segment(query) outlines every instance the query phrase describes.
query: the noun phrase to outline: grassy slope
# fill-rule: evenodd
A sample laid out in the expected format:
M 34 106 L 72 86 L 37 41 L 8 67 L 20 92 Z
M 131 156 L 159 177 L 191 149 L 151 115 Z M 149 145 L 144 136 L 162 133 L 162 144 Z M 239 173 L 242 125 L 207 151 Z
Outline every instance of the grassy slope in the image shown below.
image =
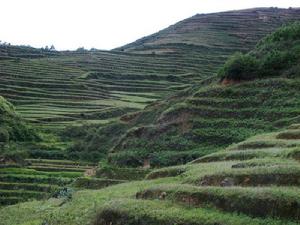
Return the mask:
M 16 104 L 18 112 L 27 119 L 44 128 L 59 130 L 70 124 L 76 125 L 87 121 L 91 123 L 101 124 L 115 120 L 124 113 L 141 109 L 150 102 L 190 86 L 197 81 L 201 82 L 197 85 L 192 87 L 165 101 L 153 104 L 136 117 L 134 114 L 122 118 L 122 122 L 100 128 L 97 133 L 93 127 L 91 132 L 100 135 L 94 139 L 91 145 L 82 144 L 88 148 L 89 152 L 82 152 L 83 158 L 97 160 L 98 154 L 106 154 L 107 150 L 115 143 L 122 144 L 123 139 L 118 142 L 118 138 L 129 129 L 138 126 L 147 125 L 164 118 L 160 116 L 172 112 L 169 106 L 187 100 L 201 85 L 203 92 L 210 81 L 202 81 L 203 78 L 210 77 L 232 52 L 236 50 L 246 50 L 252 47 L 257 40 L 284 22 L 297 19 L 297 10 L 284 10 L 264 9 L 257 12 L 253 11 L 243 11 L 236 13 L 221 13 L 222 21 L 221 25 L 217 14 L 202 16 L 196 20 L 192 19 L 184 23 L 185 27 L 188 23 L 192 28 L 197 24 L 203 25 L 208 18 L 213 27 L 209 28 L 203 33 L 191 29 L 190 37 L 176 38 L 176 43 L 164 43 L 154 46 L 160 50 L 147 52 L 151 54 L 139 54 L 135 51 L 122 52 L 118 51 L 60 52 L 39 50 L 26 47 L 8 46 L 0 46 L 0 68 L 1 78 L 0 93 Z M 47 163 L 43 162 L 29 165 L 27 169 L 2 169 L 3 174 L 0 179 L 2 195 L 4 204 L 17 202 L 37 197 L 46 197 L 51 190 L 50 185 L 64 184 L 65 178 L 80 176 L 85 169 L 77 166 L 70 168 L 66 162 L 62 162 L 62 168 L 57 166 L 57 162 L 51 160 Z M 153 164 L 162 166 L 174 163 L 183 163 L 211 150 L 205 144 L 200 146 L 200 151 L 194 151 L 193 146 L 180 136 L 171 134 L 167 125 L 167 131 L 158 144 L 158 148 L 165 148 L 164 144 L 171 145 L 172 149 L 163 153 L 150 145 L 146 147 L 158 152 L 152 157 L 157 160 Z M 56 139 L 51 136 L 46 136 L 47 142 L 33 145 L 24 143 L 16 147 L 29 149 L 30 157 L 41 158 L 59 159 L 72 156 L 63 151 L 68 143 L 57 143 Z M 125 151 L 124 155 L 113 154 L 111 159 L 119 164 L 128 164 L 127 158 L 130 164 L 139 165 L 143 163 L 143 159 L 150 156 L 134 151 Z M 263 132 L 272 128 L 272 124 L 263 122 L 256 127 L 257 120 L 242 123 L 242 127 L 253 123 L 255 127 L 236 140 L 241 140 L 247 136 L 257 132 Z M 184 116 L 171 127 L 177 129 L 177 122 L 184 124 L 179 129 L 184 133 L 192 129 L 186 121 L 189 117 Z M 249 26 L 249 18 L 255 18 L 255 29 L 243 29 Z M 288 117 L 298 111 L 293 111 L 293 107 L 297 106 L 297 102 L 290 101 L 291 109 L 288 113 Z M 228 137 L 220 138 L 222 144 L 217 143 L 212 146 L 216 149 L 221 148 Z M 6 189 L 21 189 L 25 189 L 23 197 L 18 191 L 8 193 Z M 174 146 L 188 148 L 193 150 L 178 152 Z M 210 126 L 216 121 L 208 122 L 198 121 L 202 125 Z M 247 35 L 253 39 L 245 42 L 241 35 Z M 40 189 L 36 191 L 28 182 L 36 184 Z M 227 122 L 220 119 L 215 127 Z M 287 79 L 287 84 L 282 90 L 292 87 Z M 156 126 L 150 126 L 150 131 L 156 132 Z M 146 53 L 146 49 L 140 49 L 138 53 Z M 46 195 L 39 193 L 46 188 Z M 164 133 L 164 125 L 158 129 Z M 139 127 L 132 130 L 139 133 Z M 234 122 L 235 126 L 240 126 L 239 122 Z M 166 52 L 165 47 L 173 49 Z M 229 133 L 231 138 L 236 134 Z M 182 39 L 189 40 L 188 44 Z M 136 159 L 137 153 L 141 158 Z M 178 35 L 182 34 L 179 28 Z M 179 108 L 185 105 L 178 104 Z M 45 176 L 45 171 L 50 173 Z M 48 187 L 39 187 L 44 185 Z
M 196 81 L 211 76 L 226 59 L 230 55 L 237 50 L 249 50 L 263 36 L 269 33 L 282 24 L 299 18 L 299 10 L 270 9 L 266 8 L 204 15 L 197 15 L 136 43 L 131 44 L 127 52 L 113 51 L 92 51 L 64 52 L 48 51 L 26 47 L 6 46 L 0 46 L 0 68 L 1 78 L 0 93 L 16 105 L 18 110 L 24 117 L 45 127 L 56 129 L 64 127 L 69 124 L 79 124 L 84 121 L 101 124 L 106 123 L 129 111 L 141 109 L 150 102 L 190 85 Z M 128 51 L 135 47 L 140 49 L 140 42 L 144 43 L 142 48 L 160 48 L 165 50 L 153 54 L 152 50 L 146 54 L 135 54 L 137 51 Z M 138 50 L 137 53 L 146 53 Z M 172 49 L 169 53 L 166 49 Z
M 259 38 L 269 33 L 282 24 L 290 21 L 297 20 L 299 16 L 298 9 L 287 10 L 286 9 L 260 9 L 202 15 L 195 16 L 158 33 L 155 39 L 159 44 L 155 43 L 155 48 L 170 48 L 174 50 L 147 54 L 143 52 L 127 51 L 93 51 L 59 52 L 23 47 L 0 45 L 0 81 L 0 93 L 16 105 L 16 109 L 21 115 L 41 128 L 53 131 L 60 131 L 69 125 L 80 125 L 85 122 L 101 125 L 116 121 L 122 114 L 143 109 L 149 103 L 190 86 L 196 82 L 213 75 L 231 53 L 237 50 L 247 50 L 253 47 Z M 100 146 L 94 144 L 90 145 L 83 144 L 73 151 L 74 158 L 89 159 L 103 157 L 117 140 L 115 140 L 133 125 L 122 123 L 115 126 L 121 130 L 117 133 L 110 131 L 117 129 L 104 128 L 105 131 L 99 130 L 93 140 L 104 143 Z M 31 157 L 54 158 L 66 158 L 65 152 L 58 152 L 69 143 L 57 143 L 56 139 L 54 144 L 47 144 L 46 148 L 39 145 L 32 148 Z M 89 150 L 90 154 L 81 153 L 82 145 Z M 152 119 L 143 117 L 141 123 L 146 124 Z M 52 153 L 44 152 L 38 150 L 53 150 Z M 251 37 L 246 42 L 244 36 Z M 147 116 L 152 113 L 150 108 Z
M 63 187 L 69 184 L 79 177 L 83 175 L 86 170 L 93 169 L 94 165 L 66 160 L 56 160 L 28 159 L 23 166 L 16 164 L 2 164 L 0 168 L 0 205 L 9 205 L 35 199 L 46 199 L 56 193 L 56 195 L 63 193 Z
M 297 18 L 299 13 L 299 8 L 289 9 L 267 8 L 255 8 L 250 9 L 207 14 L 198 14 L 171 26 L 170 27 L 152 35 L 142 38 L 134 42 L 119 48 L 125 51 L 130 51 L 143 53 L 151 51 L 156 52 L 180 51 L 180 49 L 188 46 L 191 48 L 196 48 L 203 47 L 202 51 L 203 51 L 208 59 L 207 49 L 213 49 L 222 47 L 226 51 L 234 52 L 235 51 L 248 50 L 250 46 L 254 46 L 257 42 L 260 39 L 270 32 L 277 28 L 278 24 L 285 23 L 291 19 Z
M 160 169 L 150 173 L 147 180 L 116 185 L 102 190 L 85 190 L 74 193 L 72 198 L 67 201 L 63 199 L 50 199 L 46 201 L 34 201 L 3 208 L 0 212 L 0 224 L 20 225 L 29 224 L 39 224 L 46 223 L 55 225 L 109 224 L 156 224 L 229 224 L 233 225 L 244 224 L 293 225 L 299 223 L 299 174 L 300 168 L 297 160 L 299 160 L 300 134 L 299 124 L 282 131 L 253 137 L 246 141 L 229 147 L 223 152 L 239 155 L 235 160 L 224 161 L 224 159 L 216 157 L 208 163 L 199 163 L 202 159 L 187 165 Z M 238 151 L 270 152 L 268 156 L 263 157 L 258 153 L 254 159 L 246 160 Z M 178 171 L 177 175 L 173 171 Z
M 141 166 L 145 159 L 150 159 L 153 166 L 162 166 L 183 163 L 200 156 L 219 149 L 230 144 L 235 143 L 255 134 L 278 129 L 293 121 L 299 121 L 300 108 L 299 93 L 300 82 L 299 77 L 299 22 L 276 31 L 260 42 L 250 54 L 256 54 L 256 60 L 263 62 L 255 72 L 264 71 L 259 80 L 253 78 L 248 82 L 235 81 L 227 79 L 225 83 L 213 79 L 205 81 L 196 88 L 188 90 L 162 103 L 159 107 L 155 106 L 150 107 L 135 118 L 128 121 L 130 129 L 122 136 L 112 149 L 110 156 L 112 162 L 120 165 Z M 227 71 L 239 71 L 238 66 L 232 66 Z M 147 121 L 148 114 L 155 115 Z

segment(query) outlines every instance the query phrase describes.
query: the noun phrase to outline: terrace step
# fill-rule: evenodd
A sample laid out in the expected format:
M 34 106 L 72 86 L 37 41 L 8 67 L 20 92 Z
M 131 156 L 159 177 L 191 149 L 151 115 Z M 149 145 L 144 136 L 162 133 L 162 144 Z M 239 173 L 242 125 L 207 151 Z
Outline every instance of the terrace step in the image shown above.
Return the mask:
M 33 166 L 28 166 L 29 169 L 33 169 L 37 171 L 54 172 L 82 172 L 86 171 L 86 168 L 71 168 L 61 167 L 57 167 L 41 166 L 35 165 Z
M 17 204 L 17 203 L 25 201 L 24 198 L 18 197 L 6 197 L 4 198 L 0 197 L 0 206 L 4 206 L 9 205 Z
M 245 215 L 241 215 L 220 211 L 215 209 L 202 207 L 203 208 L 193 208 L 184 206 L 168 201 L 144 200 L 123 199 L 121 200 L 112 201 L 107 203 L 96 217 L 94 221 L 93 225 L 111 225 L 109 224 L 120 225 L 126 224 L 135 225 L 151 225 L 155 224 L 160 225 L 168 225 L 172 224 L 181 225 L 238 225 L 244 224 L 259 225 L 265 224 L 280 225 L 286 225 L 287 220 L 283 220 L 268 218 L 265 219 L 261 218 L 253 218 Z M 296 222 L 289 222 L 289 225 L 294 225 L 299 224 Z
M 3 174 L 5 175 L 0 175 L 0 182 L 6 182 L 6 183 L 10 182 L 14 183 L 18 182 L 23 183 L 33 183 L 44 184 L 59 185 L 59 186 L 68 184 L 72 182 L 74 180 L 70 178 L 51 177 L 34 175 L 30 175 L 14 174 Z
M 197 159 L 191 162 L 193 165 L 193 163 L 214 162 L 222 161 L 239 160 L 247 160 L 257 158 L 274 157 L 285 151 L 287 149 L 281 148 L 261 148 L 259 149 L 250 149 L 244 150 L 226 151 L 222 151 L 210 154 Z
M 250 188 L 232 187 L 228 188 L 214 187 L 197 187 L 189 185 L 164 185 L 166 186 L 153 187 L 137 193 L 136 196 L 139 199 L 149 199 L 168 200 L 186 204 L 186 205 L 194 207 L 205 207 L 205 205 L 210 204 L 223 211 L 243 213 L 255 217 L 263 217 L 284 218 L 296 221 L 300 221 L 300 188 L 268 188 L 264 187 L 256 188 Z
M 273 165 L 275 166 L 263 167 L 259 167 L 240 169 L 232 169 L 221 173 L 217 173 L 203 176 L 194 183 L 201 186 L 268 186 L 272 185 L 279 186 L 300 186 L 300 166 L 291 166 Z
M 48 196 L 43 192 L 32 191 L 22 190 L 0 190 L 0 197 L 4 198 L 5 197 L 20 197 L 26 199 L 38 198 L 38 199 L 43 197 Z
M 68 160 L 60 160 L 42 159 L 26 159 L 26 161 L 30 162 L 30 163 L 35 165 L 36 164 L 48 164 L 66 166 L 76 166 L 93 167 L 97 165 L 95 163 L 87 162 L 80 162 Z
M 0 182 L 0 189 L 3 190 L 27 190 L 43 192 L 50 192 L 55 190 L 59 188 L 59 186 L 55 185 L 42 184 L 30 183 L 14 183 L 4 182 Z

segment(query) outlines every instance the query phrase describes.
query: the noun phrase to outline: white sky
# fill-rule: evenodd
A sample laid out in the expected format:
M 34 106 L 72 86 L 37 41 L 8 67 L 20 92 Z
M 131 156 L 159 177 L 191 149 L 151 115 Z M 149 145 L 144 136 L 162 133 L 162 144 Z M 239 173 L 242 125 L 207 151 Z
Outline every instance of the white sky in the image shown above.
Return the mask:
M 109 49 L 121 46 L 144 36 L 151 34 L 188 17 L 195 15 L 197 13 L 205 13 L 247 8 L 276 6 L 277 7 L 300 7 L 300 0 L 0 0 L 0 20 L 1 24 L 0 31 L 0 40 L 16 44 L 22 44 L 40 47 L 53 44 L 58 50 L 69 49 L 75 49 L 82 46 L 88 49 L 92 47 L 100 49 Z

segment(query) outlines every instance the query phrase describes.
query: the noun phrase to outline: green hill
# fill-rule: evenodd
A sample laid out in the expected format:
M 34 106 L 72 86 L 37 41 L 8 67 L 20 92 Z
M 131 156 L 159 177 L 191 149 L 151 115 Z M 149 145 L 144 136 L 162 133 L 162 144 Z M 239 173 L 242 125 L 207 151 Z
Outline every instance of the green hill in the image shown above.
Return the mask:
M 125 224 L 138 225 L 142 224 L 149 225 L 156 224 L 209 225 L 213 224 L 232 225 L 295 225 L 299 223 L 299 175 L 300 169 L 299 165 L 300 129 L 299 124 L 294 124 L 287 129 L 272 133 L 268 133 L 253 137 L 245 141 L 229 147 L 221 152 L 206 156 L 186 165 L 171 167 L 155 170 L 148 174 L 145 180 L 125 183 L 98 190 L 83 190 L 73 193 L 71 198 L 52 198 L 46 201 L 34 201 L 20 204 L 0 209 L 0 225 L 20 225 L 28 224 L 32 225 L 49 224 L 61 225 L 72 224 Z
M 252 220 L 246 208 L 241 210 L 244 216 L 232 215 L 230 211 L 238 211 L 233 206 L 224 214 L 214 209 L 206 208 L 191 212 L 176 202 L 170 205 L 156 201 L 137 201 L 131 198 L 135 193 L 140 198 L 148 198 L 139 192 L 156 184 L 172 184 L 181 186 L 182 182 L 193 186 L 182 187 L 187 196 L 193 191 L 196 177 L 213 167 L 213 178 L 204 181 L 215 185 L 220 180 L 217 172 L 225 170 L 230 174 L 232 164 L 225 162 L 178 167 L 162 169 L 149 174 L 148 178 L 184 174 L 187 179 L 167 178 L 163 181 L 136 182 L 113 187 L 111 191 L 90 191 L 76 192 L 78 188 L 102 188 L 110 185 L 141 179 L 150 171 L 139 168 L 118 168 L 147 166 L 160 167 L 181 164 L 194 160 L 225 161 L 229 158 L 240 160 L 241 152 L 218 151 L 233 143 L 237 143 L 257 134 L 278 130 L 292 123 L 299 123 L 299 92 L 298 57 L 288 57 L 289 66 L 276 69 L 277 73 L 243 80 L 228 79 L 224 69 L 231 67 L 232 58 L 222 67 L 227 58 L 237 51 L 245 52 L 235 57 L 254 57 L 256 63 L 262 59 L 271 47 L 276 53 L 287 52 L 298 56 L 298 33 L 290 39 L 276 40 L 277 33 L 288 32 L 290 27 L 284 28 L 269 36 L 253 48 L 260 39 L 282 25 L 300 19 L 299 9 L 261 8 L 195 16 L 134 43 L 112 51 L 89 50 L 59 51 L 4 44 L 0 45 L 0 94 L 15 105 L 17 114 L 12 105 L 1 98 L 1 138 L 10 145 L 4 150 L 14 150 L 9 153 L 21 153 L 22 163 L 8 162 L 0 166 L 0 205 L 14 204 L 24 201 L 54 197 L 41 205 L 39 201 L 4 209 L 0 214 L 0 223 L 19 224 L 62 224 L 116 223 L 124 224 L 124 220 L 133 220 L 132 224 L 138 224 L 142 215 L 146 215 L 146 224 L 160 223 L 197 224 L 204 220 L 211 224 L 229 220 L 231 224 L 266 224 L 264 219 Z M 267 158 L 266 166 L 275 157 L 288 157 L 274 154 L 283 149 L 267 152 L 264 148 L 273 147 L 277 149 L 277 145 L 263 142 L 253 151 L 247 151 L 245 158 Z M 279 218 L 286 219 L 286 214 L 279 214 L 277 208 L 275 214 L 266 211 L 264 215 L 271 215 L 270 224 L 285 224 Z M 145 208 L 156 209 L 160 212 L 167 210 L 162 218 L 156 218 L 155 210 L 144 213 Z M 265 71 L 263 64 L 255 67 L 258 75 Z M 261 193 L 279 194 L 282 190 L 272 189 Z M 28 124 L 41 132 L 39 139 Z M 232 192 L 221 190 L 222 195 L 232 196 Z M 134 204 L 139 204 L 141 211 L 134 212 Z M 164 187 L 163 192 L 174 191 L 172 187 Z M 274 56 L 270 62 L 277 64 L 278 56 Z M 288 204 L 288 196 L 283 197 L 284 206 Z M 241 196 L 253 193 L 252 188 L 249 193 L 239 192 Z M 214 198 L 218 189 L 210 190 Z M 290 140 L 292 148 L 299 144 Z M 298 192 L 291 190 L 291 197 L 295 196 Z M 219 216 L 221 220 L 217 221 L 210 218 Z M 197 194 L 201 195 L 204 191 L 196 189 Z M 101 169 L 95 170 L 99 160 Z M 289 43 L 288 48 L 283 48 L 283 43 Z M 284 153 L 298 155 L 297 151 Z M 297 139 L 297 132 L 290 134 Z M 259 194 L 254 201 L 261 201 Z M 89 178 L 92 174 L 98 178 Z M 245 174 L 238 174 L 242 179 Z M 118 200 L 120 196 L 127 199 Z M 293 165 L 294 161 L 286 161 Z M 194 218 L 195 213 L 200 217 Z M 116 221 L 111 220 L 115 215 Z
M 197 15 L 176 24 L 162 31 L 129 45 L 133 47 L 112 51 L 87 50 L 69 51 L 61 52 L 43 49 L 36 49 L 24 46 L 0 45 L 0 94 L 14 104 L 23 117 L 45 128 L 58 130 L 68 125 L 77 125 L 86 122 L 100 124 L 107 123 L 126 113 L 142 109 L 149 103 L 185 88 L 204 78 L 211 77 L 233 52 L 250 50 L 260 38 L 271 32 L 282 24 L 300 19 L 299 9 L 288 9 L 260 8 L 254 9 L 201 15 Z M 138 43 L 143 42 L 142 48 Z M 138 52 L 132 49 L 139 48 Z M 146 47 L 151 49 L 149 52 Z
M 86 148 L 75 148 L 71 151 L 105 151 L 100 147 L 96 148 L 96 143 L 103 142 L 103 134 L 106 138 L 106 148 L 111 147 L 109 154 L 109 162 L 123 166 L 140 166 L 149 161 L 152 166 L 164 166 L 184 163 L 211 152 L 215 151 L 259 133 L 276 130 L 293 122 L 299 122 L 300 118 L 299 71 L 299 23 L 295 23 L 278 30 L 261 41 L 254 50 L 245 55 L 234 56 L 234 60 L 240 60 L 235 58 L 255 55 L 255 61 L 262 63 L 253 69 L 252 75 L 248 71 L 250 66 L 242 64 L 232 63 L 232 58 L 227 62 L 220 73 L 226 70 L 230 77 L 236 71 L 252 77 L 249 82 L 244 82 L 240 79 L 226 80 L 222 76 L 222 82 L 216 77 L 209 78 L 192 87 L 178 93 L 163 101 L 158 102 L 137 113 L 122 117 L 120 122 L 109 125 L 88 136 L 85 142 L 80 144 Z M 242 68 L 238 70 L 236 64 Z M 246 72 L 240 72 L 244 68 Z M 118 130 L 114 132 L 116 126 Z
M 171 110 L 170 106 L 175 105 L 191 95 L 198 89 L 210 85 L 203 79 L 208 79 L 214 75 L 230 55 L 237 51 L 246 51 L 251 49 L 259 39 L 283 24 L 300 19 L 299 9 L 258 8 L 254 9 L 199 15 L 194 16 L 146 38 L 147 42 L 140 46 L 140 41 L 131 44 L 124 48 L 111 51 L 89 50 L 79 49 L 75 51 L 58 51 L 46 49 L 37 49 L 25 46 L 0 45 L 0 94 L 14 104 L 18 113 L 24 118 L 45 132 L 60 135 L 54 143 L 45 148 L 40 146 L 30 147 L 31 157 L 63 159 L 99 160 L 106 157 L 107 153 L 117 143 L 126 143 L 118 139 L 131 131 L 129 129 L 146 125 L 155 124 L 162 111 Z M 186 141 L 186 137 L 173 137 L 164 137 L 158 145 L 154 147 L 141 144 L 138 148 L 152 149 L 161 158 L 154 165 L 169 165 L 171 160 L 175 164 L 185 162 L 196 157 L 205 152 L 202 147 L 201 151 L 193 151 L 197 143 Z M 127 148 L 135 151 L 125 151 L 124 156 L 117 153 L 111 156 L 117 164 L 125 164 L 140 165 L 145 157 L 149 157 L 148 150 L 143 154 L 130 143 Z M 127 113 L 133 113 L 142 110 L 147 107 L 138 122 L 128 122 L 133 115 L 121 117 Z M 84 140 L 77 143 L 66 152 L 60 152 L 74 140 Z M 231 140 L 222 140 L 223 144 L 238 140 L 243 140 L 247 135 L 241 134 L 239 138 L 231 138 Z M 84 127 L 87 132 L 80 128 L 75 132 L 74 126 L 80 125 L 91 124 Z M 121 162 L 124 158 L 133 159 L 133 163 Z M 114 151 L 119 153 L 124 147 L 115 146 Z M 158 103 L 153 103 L 169 96 L 169 100 Z M 141 155 L 137 163 L 134 152 Z M 248 136 L 257 133 L 250 130 Z M 174 93 L 185 90 L 174 97 Z M 87 136 L 88 144 L 82 136 Z M 159 153 L 162 148 L 166 154 Z M 187 149 L 193 150 L 189 152 L 182 152 Z M 87 135 L 90 131 L 96 134 Z M 217 143 L 213 148 L 220 147 Z M 259 129 L 265 132 L 265 127 Z M 208 153 L 212 147 L 207 147 Z M 157 129 L 152 125 L 153 131 Z M 180 153 L 175 149 L 180 148 Z M 151 102 L 154 106 L 148 106 Z M 153 49 L 148 52 L 147 48 Z
M 279 26 L 277 25 L 286 23 L 299 17 L 299 8 L 282 9 L 278 8 L 252 8 L 254 9 L 239 10 L 207 14 L 198 14 L 190 18 L 184 20 L 156 33 L 138 40 L 117 49 L 119 50 L 142 53 L 155 52 L 181 52 L 187 49 L 198 49 L 204 53 L 206 60 L 213 57 L 210 52 L 223 50 L 222 53 L 227 54 L 235 51 L 248 50 L 255 45 L 259 39 L 263 38 L 266 34 L 271 32 Z

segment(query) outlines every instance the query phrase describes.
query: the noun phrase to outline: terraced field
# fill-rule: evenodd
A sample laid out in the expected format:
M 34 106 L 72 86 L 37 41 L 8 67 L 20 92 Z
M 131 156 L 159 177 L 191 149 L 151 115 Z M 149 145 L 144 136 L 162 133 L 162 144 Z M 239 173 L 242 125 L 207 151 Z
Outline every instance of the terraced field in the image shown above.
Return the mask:
M 116 185 L 96 191 L 85 190 L 76 192 L 68 201 L 61 199 L 51 199 L 47 201 L 39 201 L 29 202 L 1 209 L 0 214 L 0 224 L 35 224 L 46 223 L 59 225 L 64 224 L 127 224 L 135 225 L 142 224 L 161 224 L 204 225 L 208 224 L 239 225 L 245 224 L 254 225 L 296 225 L 300 222 L 299 205 L 299 184 L 300 168 L 299 163 L 300 141 L 300 124 L 294 124 L 287 129 L 273 133 L 268 133 L 253 137 L 245 141 L 231 146 L 221 152 L 212 154 L 198 159 L 186 165 L 163 168 L 150 172 L 144 181 L 137 181 Z M 18 212 L 18 217 L 13 216 Z
M 205 15 L 197 15 L 158 33 L 113 51 L 67 51 L 61 52 L 6 45 L 0 45 L 0 94 L 13 103 L 20 115 L 37 128 L 43 128 L 41 133 L 31 133 L 32 138 L 9 139 L 10 126 L 6 126 L 3 148 L 6 154 L 16 150 L 24 151 L 29 156 L 24 165 L 12 163 L 3 156 L 5 164 L 0 166 L 0 206 L 36 199 L 46 200 L 42 202 L 35 201 L 1 209 L 0 214 L 0 224 L 142 224 L 296 224 L 299 220 L 298 177 L 299 125 L 294 125 L 290 130 L 254 138 L 219 152 L 206 156 L 202 156 L 220 150 L 232 143 L 237 143 L 255 134 L 277 130 L 289 124 L 300 122 L 299 77 L 282 76 L 245 82 L 236 82 L 229 85 L 222 83 L 214 76 L 227 57 L 235 51 L 246 51 L 253 47 L 259 39 L 284 23 L 300 19 L 299 9 L 272 9 L 247 10 Z M 84 177 L 84 173 L 95 172 L 93 164 L 64 160 L 68 158 L 95 161 L 106 158 L 108 153 L 108 161 L 115 166 L 99 169 L 94 178 Z M 139 167 L 144 166 L 160 167 L 185 163 L 198 158 L 193 164 L 157 170 L 148 174 L 147 181 L 141 181 L 150 170 L 114 167 L 119 166 Z M 77 126 L 80 134 L 70 139 L 64 136 L 67 125 L 81 125 L 88 123 L 102 126 Z M 66 193 L 66 187 L 85 189 L 101 189 L 111 185 L 110 189 Z M 5 102 L 5 106 L 13 111 L 13 107 Z M 74 146 L 69 143 L 76 138 Z M 71 131 L 78 132 L 72 126 Z
M 15 164 L 5 164 L 0 166 L 0 205 L 8 205 L 30 200 L 35 199 L 47 199 L 52 196 L 57 196 L 66 189 L 62 188 L 70 184 L 78 177 L 83 176 L 85 171 L 93 169 L 93 165 L 85 164 L 73 161 L 65 160 L 56 160 L 34 159 L 26 159 L 27 164 L 26 166 L 22 166 Z
M 28 59 L 21 59 L 17 62 L 14 60 L 1 60 L 1 94 L 16 105 L 19 112 L 27 119 L 33 122 L 44 124 L 48 124 L 56 127 L 59 125 L 63 126 L 75 121 L 86 121 L 103 123 L 126 112 L 143 108 L 146 104 L 159 98 L 172 89 L 180 89 L 184 87 L 184 83 L 177 81 L 171 81 L 174 76 L 167 70 L 176 70 L 172 66 L 160 59 L 148 63 L 148 68 L 142 69 L 135 68 L 145 59 L 134 62 L 134 57 L 120 56 L 116 53 L 98 53 L 89 53 L 76 55 L 52 58 Z M 158 76 L 150 67 L 158 68 L 157 63 L 166 67 L 165 71 L 160 71 Z M 131 70 L 128 66 L 125 72 L 123 65 L 128 63 L 133 66 Z M 109 76 L 121 76 L 117 78 L 112 78 Z M 177 73 L 183 73 L 178 69 Z M 143 76 L 143 79 L 135 80 Z M 152 75 L 155 79 L 150 79 Z M 123 74 L 128 73 L 127 77 Z
M 202 47 L 202 51 L 206 55 L 207 51 L 213 51 L 221 48 L 224 52 L 245 51 L 249 50 L 249 46 L 253 46 L 268 33 L 277 28 L 279 24 L 283 24 L 295 20 L 299 20 L 299 8 L 282 9 L 274 8 L 252 8 L 254 9 L 239 10 L 208 14 L 198 14 L 190 18 L 184 20 L 152 35 L 142 38 L 134 42 L 118 48 L 120 50 L 132 52 L 146 53 L 153 52 L 180 52 L 180 49 L 185 47 L 192 48 Z M 206 57 L 210 62 L 213 61 L 210 57 Z
M 276 133 L 272 133 L 254 137 L 244 142 L 232 146 L 222 152 L 217 153 L 200 158 L 189 165 L 181 167 L 176 167 L 154 171 L 148 175 L 148 179 L 180 175 L 182 184 L 163 184 L 144 189 L 136 193 L 137 200 L 118 200 L 108 203 L 105 209 L 98 215 L 96 224 L 120 224 L 124 223 L 135 224 L 168 224 L 172 223 L 181 224 L 296 224 L 300 221 L 299 206 L 299 164 L 300 128 L 299 124 L 291 126 L 288 130 Z M 247 156 L 252 152 L 252 158 Z
M 237 143 L 253 135 L 279 129 L 291 123 L 300 122 L 299 69 L 299 53 L 298 49 L 300 24 L 296 23 L 279 29 L 270 35 L 266 36 L 249 54 L 236 54 L 227 61 L 216 77 L 209 78 L 198 83 L 192 87 L 176 94 L 164 101 L 160 101 L 126 120 L 128 128 L 111 149 L 109 157 L 111 162 L 120 165 L 141 166 L 146 163 L 154 166 L 165 166 L 184 163 L 201 156 L 221 149 L 233 143 Z M 222 72 L 227 71 L 228 77 L 222 77 Z
M 18 110 L 25 118 L 46 128 L 58 129 L 70 124 L 80 124 L 84 122 L 103 124 L 114 120 L 125 113 L 142 109 L 149 103 L 185 88 L 207 77 L 211 77 L 233 52 L 248 50 L 254 46 L 259 39 L 284 23 L 300 19 L 299 9 L 280 9 L 266 8 L 241 11 L 201 15 L 197 15 L 149 37 L 114 51 L 69 51 L 63 52 L 49 51 L 21 46 L 0 45 L 0 94 L 16 105 Z
M 192 94 L 182 97 L 176 98 L 158 107 L 154 106 L 143 112 L 135 118 L 127 123 L 134 128 L 128 130 L 115 144 L 110 153 L 110 161 L 119 165 L 142 166 L 145 159 L 149 159 L 152 166 L 164 166 L 184 163 L 211 152 L 220 150 L 232 143 L 236 143 L 256 134 L 275 130 L 293 122 L 299 122 L 300 109 L 299 94 L 298 90 L 300 85 L 299 79 L 273 78 L 271 79 L 259 80 L 232 85 L 226 85 L 210 83 L 210 84 L 199 89 Z M 145 124 L 138 122 L 151 113 L 155 115 Z

